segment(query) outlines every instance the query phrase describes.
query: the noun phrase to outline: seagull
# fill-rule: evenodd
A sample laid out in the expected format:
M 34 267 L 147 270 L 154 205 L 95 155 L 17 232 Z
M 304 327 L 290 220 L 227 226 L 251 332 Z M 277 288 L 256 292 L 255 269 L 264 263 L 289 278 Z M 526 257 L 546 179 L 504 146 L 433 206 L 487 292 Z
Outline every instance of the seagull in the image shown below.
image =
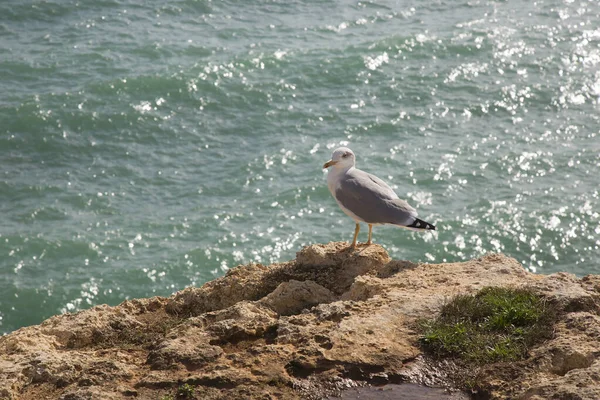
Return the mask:
M 356 247 L 361 222 L 367 223 L 369 228 L 367 246 L 372 245 L 372 225 L 390 224 L 418 231 L 436 230 L 434 225 L 417 218 L 417 211 L 404 200 L 400 199 L 390 186 L 379 178 L 355 167 L 355 153 L 347 147 L 341 147 L 334 150 L 331 159 L 323 165 L 323 169 L 329 169 L 327 180 L 329 190 L 343 212 L 354 220 L 356 224 L 353 241 L 350 248 Z

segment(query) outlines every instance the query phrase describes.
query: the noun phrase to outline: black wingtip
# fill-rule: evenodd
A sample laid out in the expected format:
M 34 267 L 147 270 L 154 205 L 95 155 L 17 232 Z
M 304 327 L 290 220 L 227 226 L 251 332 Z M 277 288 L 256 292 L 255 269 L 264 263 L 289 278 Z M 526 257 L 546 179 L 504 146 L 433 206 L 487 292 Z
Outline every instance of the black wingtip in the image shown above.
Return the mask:
M 417 218 L 413 223 L 407 226 L 407 227 L 416 229 L 425 230 L 436 230 L 436 228 L 434 225 L 422 220 Z

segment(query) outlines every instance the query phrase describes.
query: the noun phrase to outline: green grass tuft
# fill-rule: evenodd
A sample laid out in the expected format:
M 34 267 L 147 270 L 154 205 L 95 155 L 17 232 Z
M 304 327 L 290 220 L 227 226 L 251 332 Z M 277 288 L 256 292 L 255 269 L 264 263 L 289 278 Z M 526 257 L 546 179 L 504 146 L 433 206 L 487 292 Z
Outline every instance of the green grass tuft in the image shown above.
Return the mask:
M 192 385 L 186 383 L 180 386 L 179 387 L 177 391 L 177 398 L 182 399 L 190 399 L 194 398 L 195 387 Z
M 529 289 L 514 289 L 495 287 L 489 287 L 483 289 L 475 295 L 458 295 L 443 306 L 440 314 L 436 319 L 420 323 L 421 334 L 420 343 L 427 352 L 438 357 L 454 357 L 479 364 L 517 360 L 525 358 L 529 348 L 535 344 L 552 337 L 556 313 L 542 297 Z

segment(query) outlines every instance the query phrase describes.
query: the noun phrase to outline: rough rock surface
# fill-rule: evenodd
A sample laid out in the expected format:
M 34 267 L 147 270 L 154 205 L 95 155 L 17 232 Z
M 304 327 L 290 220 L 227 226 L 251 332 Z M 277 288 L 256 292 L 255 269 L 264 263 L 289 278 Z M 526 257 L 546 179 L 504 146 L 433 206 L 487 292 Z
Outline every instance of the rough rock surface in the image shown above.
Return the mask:
M 484 367 L 479 374 L 480 396 L 496 399 L 600 399 L 600 276 L 578 278 L 565 272 L 546 276 L 528 273 L 513 259 L 496 253 L 463 263 L 423 264 L 392 260 L 378 244 L 349 251 L 345 242 L 304 247 L 293 261 L 267 266 L 252 264 L 235 268 L 225 275 L 198 288 L 188 288 L 169 297 L 127 301 L 115 307 L 99 306 L 82 312 L 52 317 L 39 325 L 23 328 L 0 338 L 0 399 L 99 399 L 134 398 L 146 399 L 175 398 L 181 384 L 193 385 L 195 399 L 219 399 L 322 398 L 359 385 L 409 382 L 431 385 L 445 385 L 447 368 L 428 361 L 418 348 L 415 319 L 434 316 L 445 300 L 457 294 L 472 293 L 486 286 L 533 287 L 564 310 L 553 339 L 533 349 L 527 360 Z

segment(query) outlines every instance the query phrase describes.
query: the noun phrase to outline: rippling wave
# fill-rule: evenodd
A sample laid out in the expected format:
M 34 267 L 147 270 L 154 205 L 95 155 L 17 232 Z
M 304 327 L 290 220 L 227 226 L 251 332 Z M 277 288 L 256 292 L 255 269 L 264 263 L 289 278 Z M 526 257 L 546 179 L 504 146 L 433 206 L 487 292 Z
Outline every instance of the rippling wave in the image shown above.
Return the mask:
M 598 212 L 600 60 L 600 7 L 596 2 L 554 0 L 544 3 L 508 1 L 417 4 L 406 2 L 251 2 L 190 0 L 136 4 L 117 0 L 90 3 L 11 1 L 0 4 L 0 87 L 4 95 L 0 103 L 0 210 L 4 217 L 0 237 L 0 332 L 7 332 L 61 312 L 71 312 L 100 303 L 115 304 L 127 298 L 169 294 L 190 285 L 200 285 L 242 262 L 271 263 L 291 259 L 303 244 L 351 239 L 354 223 L 341 212 L 327 191 L 322 165 L 336 146 L 349 145 L 357 154 L 358 166 L 383 178 L 440 229 L 424 236 L 390 227 L 376 227 L 373 239 L 387 248 L 393 257 L 425 262 L 459 261 L 497 250 L 515 257 L 532 271 L 547 273 L 561 270 L 578 274 L 599 273 L 600 217 Z

